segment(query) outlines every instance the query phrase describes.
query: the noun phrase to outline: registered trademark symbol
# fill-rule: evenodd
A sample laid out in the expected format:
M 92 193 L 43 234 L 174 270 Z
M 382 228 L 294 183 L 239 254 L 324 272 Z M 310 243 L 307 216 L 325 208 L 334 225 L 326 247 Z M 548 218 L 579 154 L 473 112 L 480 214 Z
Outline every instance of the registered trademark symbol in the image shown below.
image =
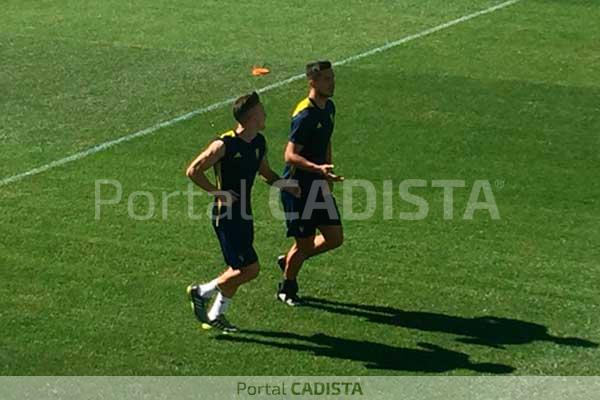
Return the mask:
M 495 185 L 497 189 L 501 189 L 503 188 L 505 184 L 504 180 L 496 180 L 495 183 Z

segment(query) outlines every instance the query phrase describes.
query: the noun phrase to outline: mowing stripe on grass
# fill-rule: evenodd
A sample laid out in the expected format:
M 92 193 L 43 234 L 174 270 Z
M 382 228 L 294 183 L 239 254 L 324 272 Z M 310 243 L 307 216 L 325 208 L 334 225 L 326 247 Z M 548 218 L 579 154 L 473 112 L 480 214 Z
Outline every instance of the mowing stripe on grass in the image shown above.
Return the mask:
M 71 162 L 75 161 L 100 152 L 122 143 L 130 141 L 134 139 L 152 134 L 159 130 L 176 124 L 183 121 L 188 120 L 195 116 L 207 113 L 233 103 L 236 98 L 230 98 L 199 109 L 195 110 L 167 121 L 162 122 L 147 128 L 97 145 L 82 151 L 19 174 L 14 175 L 0 180 L 0 187 L 19 181 L 30 176 L 36 175 Z M 522 0 L 510 0 L 484 10 L 472 13 L 425 30 L 388 43 L 384 45 L 349 57 L 334 63 L 334 66 L 340 66 L 390 49 L 413 40 L 429 35 L 480 16 L 491 13 L 517 3 Z M 304 78 L 304 74 L 298 74 L 286 79 L 261 88 L 256 92 L 263 93 L 272 90 Z

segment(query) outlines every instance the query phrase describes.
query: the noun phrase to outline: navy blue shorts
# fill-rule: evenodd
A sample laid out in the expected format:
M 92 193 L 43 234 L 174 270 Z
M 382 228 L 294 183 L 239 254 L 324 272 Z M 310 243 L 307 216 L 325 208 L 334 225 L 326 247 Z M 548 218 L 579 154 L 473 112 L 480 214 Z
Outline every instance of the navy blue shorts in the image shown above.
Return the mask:
M 225 218 L 218 221 L 213 221 L 213 226 L 220 244 L 224 259 L 226 264 L 234 269 L 240 269 L 248 266 L 258 261 L 258 257 L 253 245 L 254 233 L 252 220 L 230 219 Z
M 281 199 L 285 213 L 287 230 L 287 237 L 291 237 L 304 238 L 314 236 L 319 226 L 330 226 L 341 225 L 341 220 L 336 201 L 333 195 L 318 196 L 317 201 L 320 204 L 311 206 L 307 204 L 307 200 L 304 192 L 302 198 L 297 198 L 285 191 L 281 191 Z M 328 209 L 319 208 L 328 205 Z

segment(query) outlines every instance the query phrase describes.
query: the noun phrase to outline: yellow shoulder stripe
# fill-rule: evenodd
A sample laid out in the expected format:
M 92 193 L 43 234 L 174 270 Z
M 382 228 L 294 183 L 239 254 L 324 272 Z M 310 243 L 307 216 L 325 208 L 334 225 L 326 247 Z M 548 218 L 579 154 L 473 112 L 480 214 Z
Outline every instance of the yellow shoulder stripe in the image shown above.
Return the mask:
M 301 112 L 306 109 L 313 106 L 312 103 L 308 97 L 303 100 L 299 102 L 294 111 L 292 114 L 292 117 L 294 117 Z
M 233 130 L 229 130 L 231 131 L 228 131 L 220 135 L 220 138 L 230 137 L 234 137 L 236 136 L 234 131 Z

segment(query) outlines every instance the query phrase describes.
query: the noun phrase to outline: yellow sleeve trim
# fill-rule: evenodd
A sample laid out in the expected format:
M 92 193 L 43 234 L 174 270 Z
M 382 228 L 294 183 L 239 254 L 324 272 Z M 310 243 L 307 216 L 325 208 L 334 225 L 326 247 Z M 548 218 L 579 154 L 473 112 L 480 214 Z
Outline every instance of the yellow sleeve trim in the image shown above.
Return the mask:
M 218 161 L 218 162 L 214 164 L 214 170 L 216 181 L 216 185 L 218 190 L 221 190 L 222 186 L 221 166 L 221 161 Z
M 313 106 L 311 101 L 310 101 L 308 97 L 306 98 L 300 102 L 299 102 L 294 111 L 292 114 L 292 117 L 294 117 L 301 112 L 306 109 Z
M 216 180 L 216 185 L 218 190 L 222 189 L 221 163 L 220 161 L 219 161 L 214 165 L 214 169 Z M 217 199 L 217 210 L 216 225 L 218 228 L 219 224 L 219 221 L 221 213 L 222 203 L 221 199 Z
M 234 137 L 236 136 L 234 130 L 231 130 L 224 133 L 219 136 L 221 138 L 230 137 Z

